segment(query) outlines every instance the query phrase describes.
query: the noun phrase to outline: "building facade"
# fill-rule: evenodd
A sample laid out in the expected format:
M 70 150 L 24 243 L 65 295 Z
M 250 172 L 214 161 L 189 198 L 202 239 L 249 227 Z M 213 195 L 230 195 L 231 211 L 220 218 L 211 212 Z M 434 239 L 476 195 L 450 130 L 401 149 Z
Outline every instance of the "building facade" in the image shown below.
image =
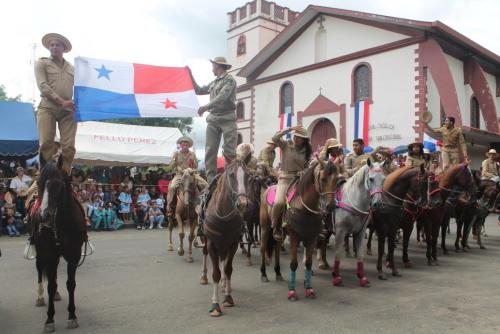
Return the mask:
M 430 126 L 438 127 L 444 115 L 455 116 L 457 125 L 463 128 L 469 147 L 469 154 L 479 165 L 488 147 L 496 147 L 500 141 L 499 121 L 500 89 L 500 57 L 477 44 L 440 22 L 425 22 L 325 7 L 309 6 L 301 14 L 264 0 L 255 0 L 228 14 L 229 21 L 228 38 L 228 57 L 239 85 L 237 99 L 238 128 L 240 140 L 253 143 L 258 151 L 283 124 L 282 114 L 290 115 L 292 125 L 302 124 L 309 131 L 314 150 L 328 138 L 336 136 L 345 147 L 350 148 L 353 139 L 361 134 L 355 130 L 360 120 L 356 116 L 356 107 L 366 108 L 367 116 L 368 145 L 394 147 L 423 139 L 424 128 L 419 119 L 426 110 L 434 115 Z

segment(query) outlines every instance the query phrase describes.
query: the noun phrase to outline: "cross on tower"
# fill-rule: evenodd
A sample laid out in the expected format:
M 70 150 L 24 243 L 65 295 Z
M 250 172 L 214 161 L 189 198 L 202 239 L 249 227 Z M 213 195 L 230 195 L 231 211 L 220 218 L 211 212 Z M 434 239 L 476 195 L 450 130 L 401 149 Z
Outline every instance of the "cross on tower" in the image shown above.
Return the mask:
M 319 87 L 319 92 L 321 96 L 322 94 L 322 87 Z
M 317 23 L 321 26 L 319 27 L 323 27 L 323 23 L 325 20 L 325 19 L 321 14 L 318 18 Z

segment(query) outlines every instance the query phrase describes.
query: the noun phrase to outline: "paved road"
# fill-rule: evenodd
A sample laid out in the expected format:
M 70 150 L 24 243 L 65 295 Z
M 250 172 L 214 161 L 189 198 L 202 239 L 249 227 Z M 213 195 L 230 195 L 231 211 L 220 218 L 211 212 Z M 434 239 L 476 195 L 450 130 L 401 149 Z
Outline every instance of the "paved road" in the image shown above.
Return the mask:
M 77 312 L 81 327 L 73 333 L 330 333 L 500 333 L 500 229 L 495 222 L 496 217 L 490 216 L 487 223 L 486 250 L 481 250 L 471 242 L 472 252 L 440 256 L 441 267 L 427 267 L 423 249 L 416 247 L 413 239 L 409 253 L 415 265 L 413 269 L 400 269 L 404 277 L 380 281 L 376 280 L 375 255 L 367 258 L 367 273 L 372 282 L 371 288 L 360 288 L 355 277 L 355 263 L 351 258 L 343 262 L 344 287 L 331 287 L 329 273 L 316 270 L 313 283 L 318 296 L 316 300 L 301 299 L 294 303 L 286 301 L 286 282 L 261 283 L 256 251 L 253 257 L 254 267 L 245 267 L 243 256 L 237 255 L 233 283 L 233 294 L 238 306 L 226 310 L 224 317 L 216 319 L 210 318 L 207 311 L 210 304 L 212 286 L 199 286 L 201 254 L 196 250 L 194 264 L 187 263 L 174 252 L 166 252 L 167 232 L 158 230 L 90 233 L 97 250 L 77 272 Z M 0 333 L 38 333 L 42 331 L 46 308 L 35 308 L 35 262 L 21 259 L 25 240 L 2 236 L 0 242 L 3 256 L 0 260 Z M 65 328 L 67 314 L 66 309 L 65 270 L 60 266 L 59 274 L 63 301 L 56 303 L 56 326 L 59 333 L 71 332 Z M 288 257 L 285 255 L 282 265 L 284 277 L 288 277 Z M 301 267 L 297 277 L 304 277 Z M 400 263 L 400 250 L 396 251 Z

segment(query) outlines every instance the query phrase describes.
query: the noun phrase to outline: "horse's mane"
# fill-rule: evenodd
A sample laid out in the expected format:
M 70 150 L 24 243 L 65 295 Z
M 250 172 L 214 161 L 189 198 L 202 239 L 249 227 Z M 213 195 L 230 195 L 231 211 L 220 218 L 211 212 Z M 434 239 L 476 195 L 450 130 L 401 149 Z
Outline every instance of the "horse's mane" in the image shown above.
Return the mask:
M 361 178 L 365 179 L 364 178 L 364 177 L 366 169 L 368 169 L 368 165 L 364 164 L 360 169 L 359 168 L 353 176 L 348 179 L 343 188 L 343 192 L 347 191 L 347 190 L 355 184 L 359 184 L 362 181 Z
M 405 167 L 398 169 L 395 171 L 389 174 L 384 181 L 383 190 L 387 191 L 388 190 L 393 186 L 403 173 L 413 168 L 415 168 L 411 166 L 405 166 Z
M 61 176 L 61 170 L 59 170 L 58 166 L 53 162 L 49 162 L 42 168 L 38 181 L 38 193 L 40 197 L 43 196 L 45 189 L 46 182 L 51 179 L 58 178 L 62 177 Z
M 462 164 L 460 164 L 455 166 L 454 166 L 447 170 L 444 174 L 442 180 L 441 178 L 440 186 L 444 187 L 449 188 L 449 186 L 452 182 L 452 179 L 453 177 L 457 172 L 459 170 L 462 168 Z
M 305 190 L 306 185 L 314 184 L 314 172 L 315 168 L 319 165 L 313 165 L 305 170 L 305 172 L 300 179 L 298 183 L 299 191 L 299 193 L 303 194 Z

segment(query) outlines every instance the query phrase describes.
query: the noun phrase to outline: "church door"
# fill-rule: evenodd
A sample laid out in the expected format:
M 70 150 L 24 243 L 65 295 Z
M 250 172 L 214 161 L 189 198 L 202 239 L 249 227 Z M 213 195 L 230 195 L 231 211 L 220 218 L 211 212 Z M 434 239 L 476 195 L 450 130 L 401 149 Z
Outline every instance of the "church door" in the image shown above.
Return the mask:
M 336 138 L 337 136 L 335 127 L 333 123 L 329 120 L 325 118 L 320 118 L 322 119 L 318 120 L 314 126 L 311 137 L 311 143 L 313 151 L 316 151 L 319 147 L 323 146 L 326 140 L 330 138 Z

